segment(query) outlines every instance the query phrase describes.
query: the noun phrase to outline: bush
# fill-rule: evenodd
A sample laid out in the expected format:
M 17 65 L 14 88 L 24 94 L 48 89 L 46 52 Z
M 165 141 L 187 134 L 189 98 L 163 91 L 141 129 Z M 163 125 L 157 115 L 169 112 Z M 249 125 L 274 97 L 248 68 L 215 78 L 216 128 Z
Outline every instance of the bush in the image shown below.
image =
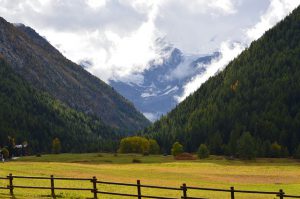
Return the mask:
M 150 154 L 158 154 L 160 150 L 160 148 L 156 141 L 157 140 L 149 139 L 149 140 L 143 137 L 135 136 L 131 137 L 127 137 L 122 139 L 120 143 L 120 146 L 118 152 L 123 153 L 131 153 Z
M 198 149 L 197 154 L 199 158 L 200 159 L 204 159 L 209 157 L 209 151 L 206 145 L 205 144 L 201 144 Z
M 4 159 L 8 159 L 10 156 L 9 152 L 7 148 L 3 148 L 2 151 L 3 157 Z
M 141 163 L 141 160 L 137 159 L 132 159 L 132 163 Z
M 271 157 L 276 158 L 281 157 L 281 153 L 282 149 L 281 144 L 280 146 L 277 142 L 273 142 L 275 143 L 272 143 L 270 151 L 271 155 Z
M 196 159 L 192 154 L 188 153 L 182 153 L 180 154 L 179 154 L 176 156 L 175 157 L 176 160 L 195 160 Z
M 171 152 L 172 155 L 175 156 L 176 156 L 184 152 L 183 147 L 179 142 L 175 142 L 172 147 Z
M 119 152 L 122 153 L 140 153 L 142 154 L 146 152 L 149 152 L 149 142 L 146 138 L 135 136 L 131 137 L 127 137 L 122 139 L 120 143 Z

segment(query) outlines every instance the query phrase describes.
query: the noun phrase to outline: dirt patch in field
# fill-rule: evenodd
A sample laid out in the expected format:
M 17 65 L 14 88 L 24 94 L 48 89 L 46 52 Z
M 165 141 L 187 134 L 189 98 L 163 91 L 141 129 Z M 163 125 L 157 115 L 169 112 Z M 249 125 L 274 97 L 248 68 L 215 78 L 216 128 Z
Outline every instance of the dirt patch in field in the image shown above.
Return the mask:
M 278 184 L 295 183 L 299 183 L 300 181 L 300 176 L 280 176 L 252 175 L 242 175 L 214 174 L 208 175 L 202 174 L 202 179 L 206 181 L 218 182 L 233 183 L 252 184 Z

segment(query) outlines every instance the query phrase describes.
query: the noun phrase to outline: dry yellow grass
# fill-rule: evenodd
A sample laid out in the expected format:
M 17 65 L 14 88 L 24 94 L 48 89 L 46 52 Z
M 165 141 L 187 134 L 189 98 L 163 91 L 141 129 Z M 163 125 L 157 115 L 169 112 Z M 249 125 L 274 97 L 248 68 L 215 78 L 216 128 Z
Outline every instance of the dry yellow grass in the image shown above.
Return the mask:
M 36 176 L 49 176 L 53 174 L 60 177 L 71 177 L 90 178 L 95 175 L 99 180 L 129 183 L 135 183 L 138 178 L 144 184 L 163 186 L 180 187 L 184 182 L 189 186 L 220 188 L 228 188 L 233 185 L 236 189 L 266 191 L 277 191 L 282 188 L 288 194 L 300 195 L 300 164 L 295 161 L 285 159 L 277 160 L 261 160 L 248 162 L 221 160 L 185 161 L 174 161 L 171 159 L 166 159 L 158 161 L 160 157 L 139 157 L 153 159 L 158 158 L 157 162 L 136 164 L 128 163 L 114 163 L 113 158 L 126 158 L 124 157 L 115 157 L 111 156 L 112 163 L 84 163 L 46 162 L 37 162 L 33 160 L 26 162 L 21 160 L 17 162 L 8 162 L 0 165 L 0 176 L 5 176 L 11 172 L 15 175 Z M 40 198 L 49 195 L 49 191 L 15 189 L 16 198 Z M 188 191 L 189 195 L 193 196 L 224 199 L 230 196 L 228 193 L 223 193 L 204 191 Z M 180 198 L 181 193 L 177 191 L 158 190 L 150 189 L 143 189 L 143 194 L 167 196 Z M 132 188 L 106 185 L 99 185 L 99 190 L 108 191 L 130 193 L 136 194 L 136 189 Z M 92 193 L 78 191 L 72 192 L 56 191 L 56 193 L 65 198 L 85 198 L 92 197 Z M 83 182 L 57 181 L 55 186 L 68 187 L 84 187 L 91 188 L 91 182 Z M 16 179 L 14 183 L 36 186 L 50 186 L 50 181 L 32 181 L 28 182 L 22 179 Z M 237 198 L 243 199 L 248 198 L 260 199 L 258 198 L 274 199 L 275 195 L 269 196 L 241 194 L 236 194 Z M 0 190 L 0 198 L 8 197 L 8 190 Z M 8 181 L 0 180 L 0 186 L 6 186 Z M 101 196 L 101 198 L 121 198 L 114 196 Z

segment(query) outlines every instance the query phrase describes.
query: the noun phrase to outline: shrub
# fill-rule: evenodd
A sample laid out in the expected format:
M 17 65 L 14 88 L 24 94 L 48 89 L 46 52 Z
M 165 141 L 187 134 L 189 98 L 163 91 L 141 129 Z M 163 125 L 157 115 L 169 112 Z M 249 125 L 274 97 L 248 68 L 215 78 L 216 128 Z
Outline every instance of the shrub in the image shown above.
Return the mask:
M 3 157 L 4 159 L 8 159 L 10 156 L 9 152 L 7 148 L 3 148 L 2 151 Z
M 196 159 L 192 154 L 188 153 L 181 153 L 176 156 L 175 157 L 176 160 L 195 160 Z
M 120 145 L 119 152 L 122 153 L 139 153 L 143 154 L 144 152 L 149 151 L 149 142 L 146 138 L 135 136 L 131 137 L 127 137 L 122 139 Z
M 137 159 L 133 158 L 135 159 L 132 159 L 132 163 L 141 163 L 141 160 Z
M 149 142 L 146 138 L 135 136 L 131 137 L 127 137 L 122 139 L 120 143 L 119 152 L 122 153 L 139 153 L 143 154 L 145 152 L 149 152 Z
M 172 155 L 175 156 L 179 155 L 179 154 L 183 153 L 184 149 L 183 151 L 183 147 L 179 142 L 175 142 L 172 147 L 171 152 Z
M 149 139 L 149 140 L 143 137 L 135 136 L 132 137 L 127 137 L 122 139 L 120 143 L 120 146 L 118 152 L 123 153 L 132 153 L 151 154 L 158 154 L 160 150 L 160 148 L 155 139 Z
M 271 157 L 275 158 L 277 157 L 281 157 L 281 153 L 282 149 L 281 144 L 280 146 L 277 142 L 273 142 L 275 143 L 272 143 L 270 151 L 271 155 Z
M 201 144 L 198 149 L 197 154 L 200 159 L 208 158 L 209 156 L 209 151 L 206 145 L 205 144 Z

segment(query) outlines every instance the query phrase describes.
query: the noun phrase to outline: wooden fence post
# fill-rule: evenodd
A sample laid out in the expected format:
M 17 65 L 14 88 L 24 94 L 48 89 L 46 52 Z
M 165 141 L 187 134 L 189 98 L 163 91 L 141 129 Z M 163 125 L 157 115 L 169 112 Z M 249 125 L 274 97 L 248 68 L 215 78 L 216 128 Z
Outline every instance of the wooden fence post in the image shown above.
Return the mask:
M 235 197 L 234 187 L 230 187 L 231 197 L 231 199 L 234 199 Z
M 284 199 L 284 193 L 282 189 L 280 189 L 279 192 L 279 197 L 280 199 Z
M 143 198 L 141 196 L 141 187 L 140 180 L 137 180 L 137 189 L 138 195 L 138 199 L 139 199 Z
M 186 199 L 187 199 L 187 188 L 185 183 L 184 182 L 182 187 L 183 193 L 183 197 L 181 198 Z
M 52 175 L 50 176 L 51 184 L 51 194 L 52 198 L 56 198 L 54 184 L 54 176 Z
M 94 193 L 94 199 L 97 199 L 97 190 L 98 192 L 97 187 L 97 178 L 94 176 L 92 180 L 91 180 L 93 184 L 93 188 L 92 192 Z
M 10 195 L 13 196 L 14 195 L 13 190 L 14 189 L 13 184 L 13 177 L 11 173 L 10 172 L 9 176 L 7 176 L 9 179 L 9 186 L 8 186 L 10 190 Z

